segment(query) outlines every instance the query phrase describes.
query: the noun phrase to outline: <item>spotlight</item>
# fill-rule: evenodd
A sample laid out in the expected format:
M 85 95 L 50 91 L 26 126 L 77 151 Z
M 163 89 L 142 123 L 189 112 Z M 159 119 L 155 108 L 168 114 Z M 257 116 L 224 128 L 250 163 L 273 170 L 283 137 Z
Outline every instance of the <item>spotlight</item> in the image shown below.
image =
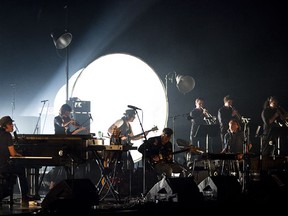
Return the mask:
M 58 32 L 51 33 L 51 36 L 53 40 L 54 44 L 57 50 L 58 49 L 63 49 L 67 47 L 68 47 L 72 40 L 72 34 L 68 32 L 65 31 L 64 33 Z
M 178 89 L 181 93 L 185 94 L 189 92 L 194 89 L 195 85 L 195 81 L 193 77 L 185 75 L 186 76 L 182 75 L 178 75 L 175 77 L 176 81 L 176 85 Z

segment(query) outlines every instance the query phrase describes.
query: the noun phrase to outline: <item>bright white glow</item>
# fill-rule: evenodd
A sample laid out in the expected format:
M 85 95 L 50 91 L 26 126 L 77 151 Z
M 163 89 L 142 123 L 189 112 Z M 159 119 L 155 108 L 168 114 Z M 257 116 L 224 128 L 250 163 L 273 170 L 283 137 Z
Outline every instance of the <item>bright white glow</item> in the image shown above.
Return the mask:
M 147 138 L 154 136 L 159 135 L 167 123 L 168 104 L 164 85 L 155 72 L 148 65 L 138 58 L 125 54 L 111 54 L 102 57 L 94 61 L 83 70 L 79 71 L 73 75 L 69 81 L 69 90 L 71 97 L 76 97 L 83 101 L 91 101 L 91 114 L 93 118 L 90 127 L 90 132 L 97 134 L 99 130 L 106 136 L 109 126 L 122 116 L 126 109 L 128 109 L 127 105 L 132 105 L 141 108 L 138 112 L 139 120 L 137 116 L 132 124 L 134 135 L 142 133 L 141 124 L 142 124 L 144 131 L 152 129 L 156 125 L 159 130 L 148 134 Z M 63 86 L 56 96 L 54 104 L 54 113 L 57 115 L 61 106 L 65 100 L 65 86 Z M 131 151 L 134 162 L 140 161 L 142 155 L 136 150 Z M 134 141 L 134 146 L 139 146 L 144 140 Z M 104 144 L 109 144 L 109 140 L 107 137 Z

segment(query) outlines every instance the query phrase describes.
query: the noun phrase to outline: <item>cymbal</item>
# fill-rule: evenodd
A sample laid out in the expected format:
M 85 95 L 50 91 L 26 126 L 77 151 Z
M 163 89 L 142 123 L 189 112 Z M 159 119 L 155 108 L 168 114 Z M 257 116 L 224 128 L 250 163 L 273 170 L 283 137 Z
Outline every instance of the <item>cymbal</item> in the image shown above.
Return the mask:
M 177 139 L 176 142 L 177 143 L 179 147 L 187 147 L 192 144 L 190 142 L 183 139 Z
M 189 148 L 190 153 L 200 154 L 204 154 L 205 151 L 198 147 L 191 145 L 187 148 Z

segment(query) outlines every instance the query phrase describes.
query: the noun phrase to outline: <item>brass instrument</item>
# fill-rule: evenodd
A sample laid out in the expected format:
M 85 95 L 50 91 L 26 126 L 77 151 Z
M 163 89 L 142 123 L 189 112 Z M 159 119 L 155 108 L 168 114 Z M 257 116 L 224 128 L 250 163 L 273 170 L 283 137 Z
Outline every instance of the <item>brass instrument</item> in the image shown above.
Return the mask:
M 288 114 L 285 109 L 279 106 L 277 108 L 277 113 L 278 113 L 281 120 L 282 120 L 286 127 L 288 127 Z
M 243 117 L 243 116 L 239 114 L 238 110 L 237 110 L 232 106 L 229 107 L 233 110 L 231 111 L 235 111 L 235 112 L 236 117 L 240 120 L 241 123 L 246 124 L 250 121 L 250 118 Z
M 207 124 L 211 125 L 212 124 L 216 124 L 216 117 L 211 115 L 208 111 L 209 110 L 204 109 L 206 108 L 200 107 L 202 110 L 205 117 L 204 116 L 204 120 L 205 120 Z

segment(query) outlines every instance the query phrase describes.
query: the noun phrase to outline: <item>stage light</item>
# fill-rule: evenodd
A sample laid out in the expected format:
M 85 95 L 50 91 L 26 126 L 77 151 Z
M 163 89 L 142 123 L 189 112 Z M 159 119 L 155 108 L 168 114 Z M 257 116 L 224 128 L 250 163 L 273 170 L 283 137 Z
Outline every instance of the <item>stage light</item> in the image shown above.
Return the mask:
M 64 31 L 66 32 L 55 31 L 54 33 L 51 33 L 51 36 L 53 40 L 54 44 L 57 50 L 58 49 L 63 49 L 67 47 L 68 47 L 72 40 L 72 34 L 68 32 Z

